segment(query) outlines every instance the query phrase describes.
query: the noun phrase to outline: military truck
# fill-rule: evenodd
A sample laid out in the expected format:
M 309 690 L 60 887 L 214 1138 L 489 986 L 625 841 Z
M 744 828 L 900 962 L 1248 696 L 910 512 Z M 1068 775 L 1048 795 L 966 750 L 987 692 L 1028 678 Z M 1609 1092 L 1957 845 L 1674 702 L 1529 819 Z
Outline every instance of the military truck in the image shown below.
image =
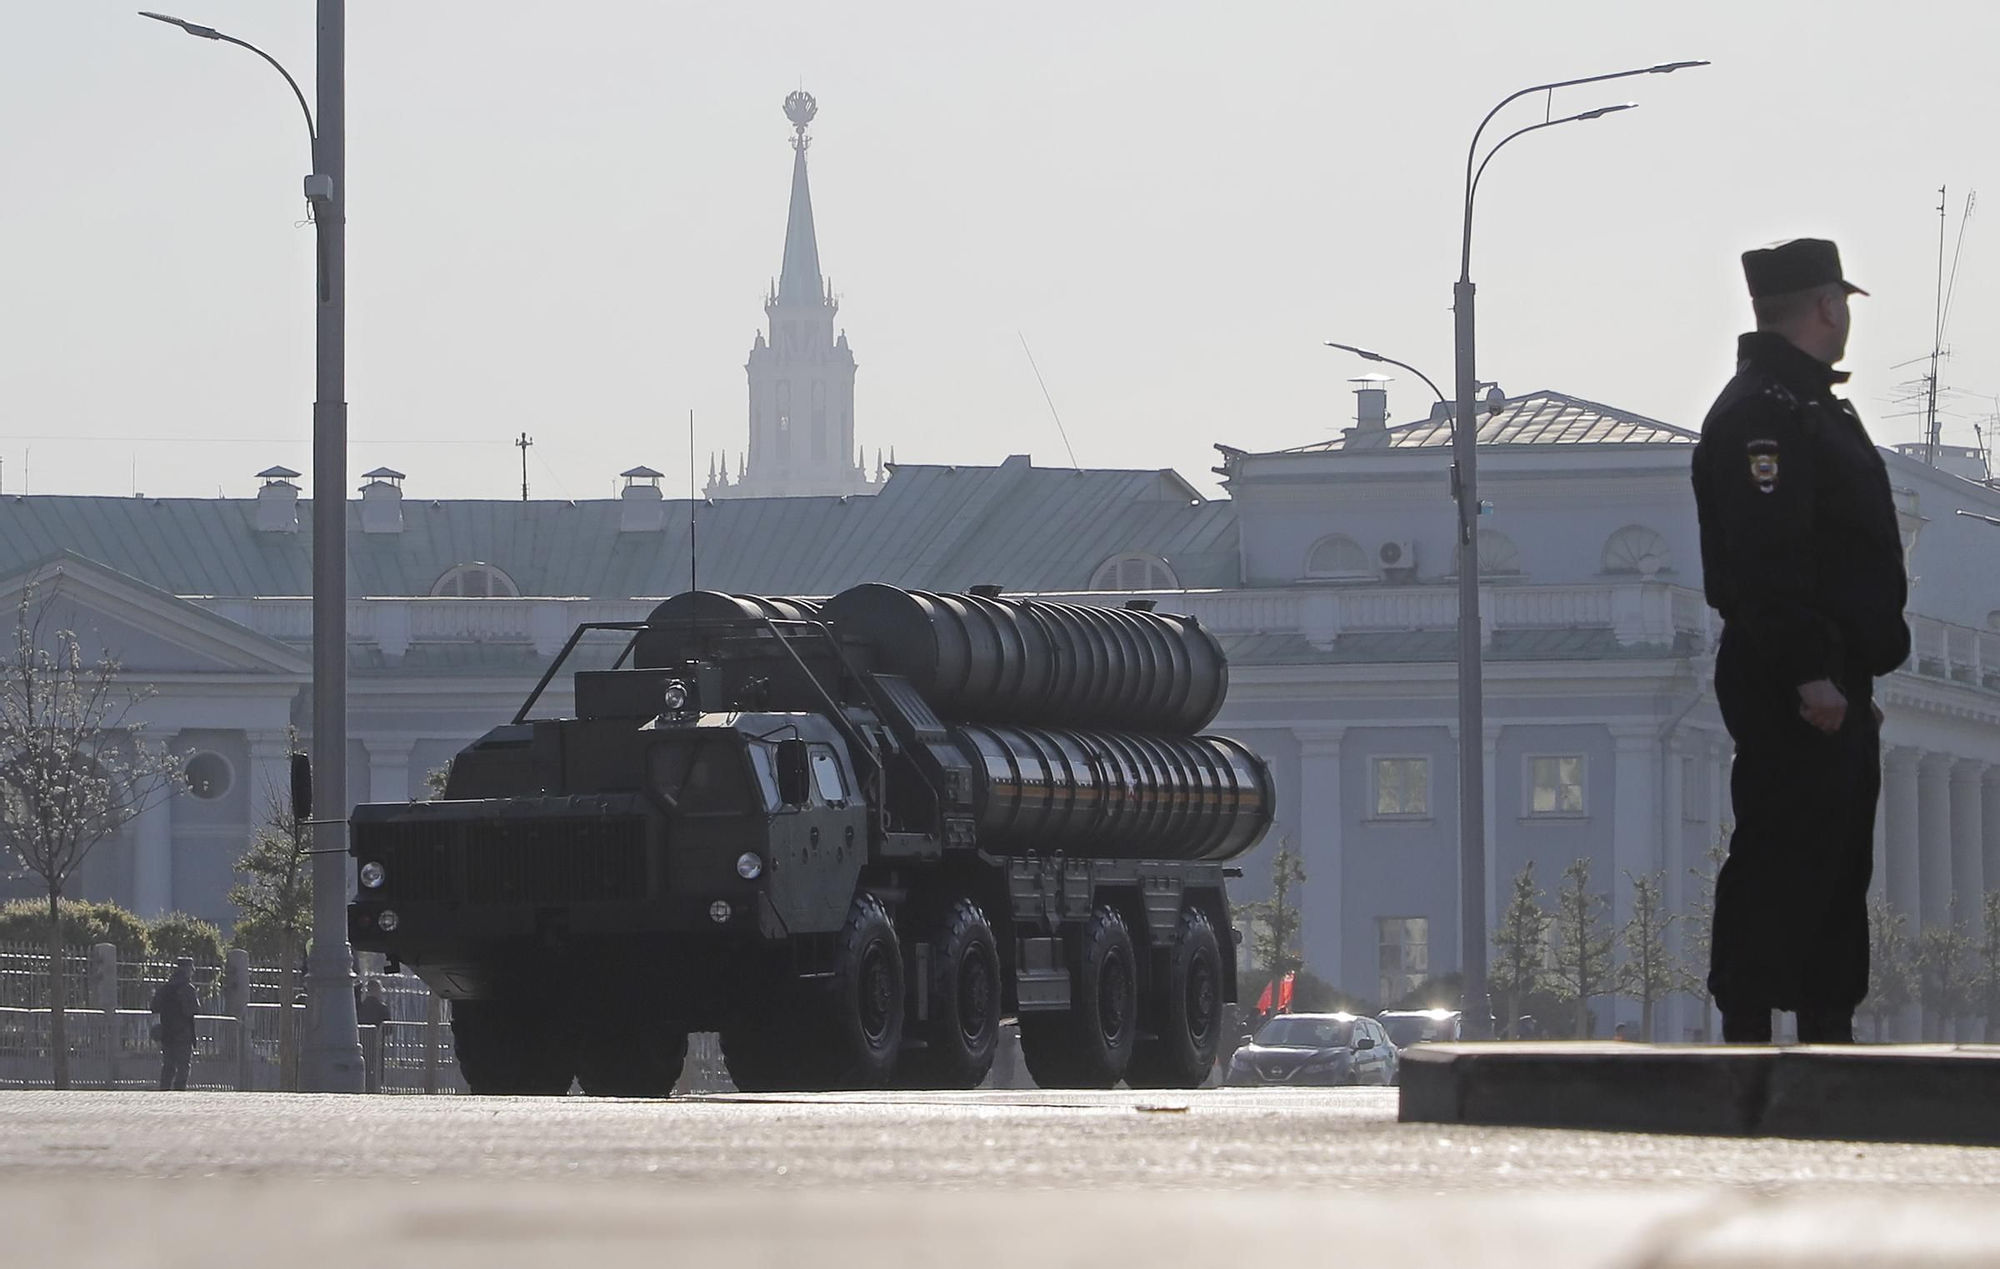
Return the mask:
M 1195 1087 L 1209 1075 L 1237 983 L 1225 879 L 1271 824 L 1274 791 L 1267 763 L 1235 740 L 1200 733 L 1221 707 L 1228 671 L 1220 644 L 1195 621 L 1138 602 L 1107 609 L 1004 596 L 992 587 L 945 595 L 870 583 L 821 601 L 689 591 L 661 603 L 644 621 L 580 626 L 516 715 L 457 755 L 438 800 L 356 807 L 349 836 L 358 888 L 348 911 L 352 943 L 410 969 L 450 1001 L 460 1071 L 473 1092 L 524 1094 L 667 1095 L 682 1069 L 690 1031 L 717 1031 L 730 1078 L 744 1091 L 976 1086 L 988 1075 L 1005 1017 L 1016 1017 L 1027 1071 L 1043 1087 Z M 550 681 L 593 639 L 601 666 L 574 671 L 574 717 L 535 716 Z

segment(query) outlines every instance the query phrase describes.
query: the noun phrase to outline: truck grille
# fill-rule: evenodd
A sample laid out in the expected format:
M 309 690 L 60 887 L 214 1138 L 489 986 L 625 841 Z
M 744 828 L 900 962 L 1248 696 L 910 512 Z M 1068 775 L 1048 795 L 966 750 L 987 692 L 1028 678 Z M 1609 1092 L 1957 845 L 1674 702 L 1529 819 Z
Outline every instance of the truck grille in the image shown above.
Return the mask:
M 443 820 L 357 825 L 357 854 L 382 861 L 388 878 L 382 897 L 408 901 L 465 899 L 478 903 L 598 901 L 644 897 L 647 887 L 644 821 L 638 818 L 574 819 L 556 817 L 477 821 Z

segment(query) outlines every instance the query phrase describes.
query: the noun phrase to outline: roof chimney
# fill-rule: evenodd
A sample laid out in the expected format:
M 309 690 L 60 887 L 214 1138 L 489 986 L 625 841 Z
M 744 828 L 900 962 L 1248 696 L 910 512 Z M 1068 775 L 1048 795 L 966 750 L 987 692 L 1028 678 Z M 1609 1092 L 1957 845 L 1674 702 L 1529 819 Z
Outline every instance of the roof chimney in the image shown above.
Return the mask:
M 663 473 L 642 465 L 620 473 L 625 482 L 621 495 L 620 533 L 659 532 L 665 528 L 666 510 L 659 482 Z
M 293 483 L 301 473 L 282 466 L 274 466 L 257 474 L 263 482 L 256 497 L 255 526 L 260 533 L 296 533 L 299 529 L 297 510 L 299 487 Z
M 371 534 L 401 533 L 403 526 L 401 507 L 403 473 L 383 466 L 363 474 L 368 483 L 361 488 L 361 520 L 364 533 Z
M 1356 421 L 1354 427 L 1343 430 L 1344 448 L 1353 449 L 1385 447 L 1388 442 L 1386 388 L 1388 377 L 1375 374 L 1367 374 L 1350 379 L 1356 400 Z

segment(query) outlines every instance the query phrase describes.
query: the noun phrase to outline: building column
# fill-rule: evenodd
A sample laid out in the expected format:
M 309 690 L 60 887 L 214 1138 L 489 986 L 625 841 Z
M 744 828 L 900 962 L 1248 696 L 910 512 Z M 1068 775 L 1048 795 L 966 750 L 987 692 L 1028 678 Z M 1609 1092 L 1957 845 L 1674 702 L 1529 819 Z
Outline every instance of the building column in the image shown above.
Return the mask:
M 1312 972 L 1345 991 L 1354 989 L 1346 980 L 1344 902 L 1345 897 L 1341 794 L 1341 730 L 1299 732 L 1300 754 L 1299 853 L 1308 876 L 1301 899 L 1301 949 Z M 1372 981 L 1361 995 L 1370 996 Z
M 1929 751 L 1918 762 L 1919 927 L 1948 925 L 1951 917 L 1953 874 L 1951 845 L 1950 776 L 1953 760 L 1950 754 Z
M 370 738 L 365 743 L 368 759 L 369 783 L 369 799 L 375 802 L 404 802 L 411 798 L 410 760 L 415 744 L 413 737 Z
M 248 759 L 248 819 L 253 833 L 263 825 L 281 817 L 290 810 L 290 754 L 292 746 L 286 734 L 281 732 L 253 732 L 246 735 Z
M 1883 801 L 1885 894 L 1892 909 L 1906 915 L 1913 926 L 1919 917 L 1919 812 L 1918 765 L 1921 751 L 1908 747 L 1897 747 L 1886 752 Z
M 1949 783 L 1953 893 L 1952 920 L 1963 927 L 1976 948 L 1984 937 L 1983 896 L 1989 883 L 1984 868 L 1982 785 L 1988 764 L 1975 760 L 1960 760 L 1950 768 Z
M 1503 726 L 1489 723 L 1483 726 L 1482 747 L 1484 838 L 1485 842 L 1483 887 L 1489 937 L 1488 957 L 1489 966 L 1492 953 L 1490 937 L 1499 917 L 1498 805 L 1497 786 L 1497 745 Z
M 1633 728 L 1614 728 L 1614 784 L 1613 867 L 1606 887 L 1612 897 L 1612 928 L 1621 928 L 1632 915 L 1632 887 L 1626 876 L 1641 877 L 1658 870 L 1658 777 L 1661 747 L 1657 728 L 1648 726 Z M 1613 997 L 1608 1027 L 1620 1021 L 1636 1023 L 1639 1016 L 1623 997 Z
M 132 892 L 133 912 L 143 918 L 150 919 L 173 909 L 173 841 L 174 797 L 170 794 L 143 810 L 132 822 L 134 838 Z M 172 753 L 179 733 L 147 731 L 145 738 L 149 746 Z
M 1685 912 L 1687 883 L 1691 880 L 1683 860 L 1686 856 L 1689 740 L 1676 731 L 1664 754 L 1664 783 L 1661 850 L 1664 881 L 1662 900 L 1666 914 Z M 1643 1039 L 1663 1038 L 1673 1043 L 1683 1039 L 1686 996 L 1677 990 L 1659 1004 L 1655 1022 L 1657 1035 Z M 1667 952 L 1677 965 L 1680 961 L 1686 932 L 1678 921 L 1668 933 Z
M 1889 771 L 1891 748 L 1885 745 L 1880 750 L 1880 791 L 1875 808 L 1871 876 L 1868 894 L 1870 902 L 1886 900 L 1889 892 L 1888 881 L 1890 866 L 1888 854 L 1889 833 L 1888 824 Z

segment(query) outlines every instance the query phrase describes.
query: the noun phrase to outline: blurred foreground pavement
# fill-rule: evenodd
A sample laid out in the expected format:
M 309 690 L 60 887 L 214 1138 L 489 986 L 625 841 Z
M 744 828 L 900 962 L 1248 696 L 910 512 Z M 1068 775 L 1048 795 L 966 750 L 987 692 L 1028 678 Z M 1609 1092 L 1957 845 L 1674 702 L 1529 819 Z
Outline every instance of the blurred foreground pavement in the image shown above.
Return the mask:
M 1964 1266 L 2000 1264 L 2000 1150 L 1397 1125 L 1393 1090 L 1178 1093 L 857 1094 L 665 1102 L 226 1094 L 0 1093 L 0 1228 L 10 1265 L 291 1269 L 421 1261 L 427 1269 L 535 1263 L 904 1269 L 1151 1265 L 1246 1269 L 1259 1263 L 1430 1266 Z

